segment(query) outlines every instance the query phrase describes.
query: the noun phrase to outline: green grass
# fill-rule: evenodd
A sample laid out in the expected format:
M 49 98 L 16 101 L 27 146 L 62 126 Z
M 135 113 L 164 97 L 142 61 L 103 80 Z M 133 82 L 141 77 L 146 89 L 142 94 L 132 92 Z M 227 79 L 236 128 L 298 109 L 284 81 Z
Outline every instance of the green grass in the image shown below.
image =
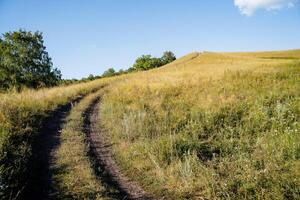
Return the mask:
M 300 58 L 300 50 L 282 52 L 230 53 L 208 53 L 200 54 L 194 53 L 164 67 L 146 72 L 129 75 L 124 81 L 111 86 L 108 93 L 104 95 L 100 113 L 102 125 L 106 127 L 109 136 L 114 143 L 114 155 L 126 174 L 143 185 L 146 190 L 155 196 L 170 199 L 300 199 L 300 121 L 300 63 L 298 59 L 283 59 L 285 58 Z M 280 57 L 280 59 L 265 59 L 264 57 Z

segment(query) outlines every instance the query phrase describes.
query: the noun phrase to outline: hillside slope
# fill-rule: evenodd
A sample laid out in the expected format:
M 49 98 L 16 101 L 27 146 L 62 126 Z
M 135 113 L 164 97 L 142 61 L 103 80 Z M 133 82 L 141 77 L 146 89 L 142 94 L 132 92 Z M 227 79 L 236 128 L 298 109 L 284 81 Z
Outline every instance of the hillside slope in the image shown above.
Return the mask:
M 207 52 L 190 54 L 164 67 L 149 71 L 130 74 L 123 80 L 111 86 L 108 93 L 102 99 L 99 123 L 104 126 L 108 136 L 114 143 L 114 156 L 128 176 L 142 184 L 147 191 L 158 198 L 173 199 L 299 199 L 300 177 L 299 171 L 300 163 L 300 122 L 300 49 L 291 51 L 240 53 L 219 53 Z

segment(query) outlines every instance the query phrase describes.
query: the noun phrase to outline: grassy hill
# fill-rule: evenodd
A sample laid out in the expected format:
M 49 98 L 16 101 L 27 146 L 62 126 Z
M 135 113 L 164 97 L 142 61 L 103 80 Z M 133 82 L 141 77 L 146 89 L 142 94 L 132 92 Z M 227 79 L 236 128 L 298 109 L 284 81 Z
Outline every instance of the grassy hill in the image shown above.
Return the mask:
M 300 75 L 300 49 L 289 51 L 228 53 L 216 53 L 212 52 L 192 53 L 165 66 L 148 71 L 138 72 L 73 85 L 37 90 L 26 90 L 19 92 L 0 93 L 0 199 L 20 198 L 34 172 L 30 167 L 36 165 L 33 154 L 33 145 L 39 137 L 44 123 L 61 106 L 85 96 L 79 104 L 73 107 L 58 135 L 60 144 L 55 150 L 53 167 L 67 169 L 53 173 L 52 187 L 56 189 L 60 198 L 68 197 L 80 199 L 84 198 L 111 199 L 106 184 L 95 175 L 84 131 L 85 123 L 84 113 L 94 99 L 101 97 L 99 124 L 112 144 L 114 157 L 121 168 L 124 175 L 137 182 L 150 194 L 159 199 L 299 199 L 300 195 Z
M 154 70 L 126 75 L 124 79 L 115 84 L 111 85 L 109 91 L 103 96 L 99 123 L 107 129 L 107 134 L 114 144 L 114 153 L 115 157 L 128 176 L 142 184 L 144 188 L 156 197 L 163 197 L 167 199 L 299 199 L 300 193 L 300 123 L 300 49 L 290 51 L 230 53 L 219 53 L 207 52 L 190 54 L 168 65 Z

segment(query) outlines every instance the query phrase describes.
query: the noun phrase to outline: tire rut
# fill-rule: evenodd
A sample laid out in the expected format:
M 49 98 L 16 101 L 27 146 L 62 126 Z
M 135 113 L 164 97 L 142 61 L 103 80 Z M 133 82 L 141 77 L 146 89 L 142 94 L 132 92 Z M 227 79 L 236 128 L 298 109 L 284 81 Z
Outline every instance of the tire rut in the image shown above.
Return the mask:
M 80 96 L 72 101 L 64 105 L 60 106 L 54 111 L 51 114 L 45 121 L 40 131 L 40 136 L 33 142 L 32 151 L 32 155 L 30 169 L 31 167 L 31 172 L 28 178 L 29 181 L 23 194 L 21 199 L 55 199 L 55 191 L 51 188 L 52 172 L 51 167 L 55 161 L 54 157 L 55 151 L 60 145 L 60 133 L 66 118 L 69 114 L 74 104 L 78 103 L 84 96 Z
M 89 145 L 90 151 L 89 153 L 92 161 L 95 172 L 99 179 L 107 185 L 107 186 L 117 190 L 117 199 L 128 200 L 143 200 L 154 199 L 147 195 L 145 191 L 136 183 L 130 180 L 122 174 L 120 169 L 117 165 L 113 158 L 112 151 L 112 145 L 104 135 L 99 125 L 99 117 L 100 97 L 94 100 L 86 111 L 84 115 L 85 122 L 84 131 L 86 133 L 87 141 Z

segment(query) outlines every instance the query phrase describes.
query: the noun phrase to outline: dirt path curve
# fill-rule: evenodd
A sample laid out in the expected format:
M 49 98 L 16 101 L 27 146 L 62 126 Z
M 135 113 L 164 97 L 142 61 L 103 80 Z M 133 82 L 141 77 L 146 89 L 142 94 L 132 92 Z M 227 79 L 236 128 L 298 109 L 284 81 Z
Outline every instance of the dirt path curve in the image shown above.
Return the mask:
M 126 199 L 136 200 L 140 200 L 153 199 L 146 195 L 145 191 L 136 183 L 131 181 L 121 173 L 120 169 L 117 165 L 113 158 L 111 148 L 112 144 L 108 142 L 100 128 L 98 119 L 100 97 L 90 105 L 85 114 L 85 127 L 84 127 L 90 147 L 90 154 L 94 163 L 94 168 L 96 173 L 103 182 L 113 188 L 119 191 L 119 199 L 128 200 Z
M 41 133 L 39 137 L 35 140 L 33 144 L 31 164 L 30 168 L 31 172 L 28 176 L 29 181 L 23 194 L 21 199 L 31 199 L 29 200 L 38 199 L 44 200 L 47 199 L 55 199 L 55 191 L 51 188 L 52 172 L 51 166 L 53 165 L 54 161 L 54 154 L 56 150 L 60 144 L 60 133 L 65 120 L 68 115 L 74 104 L 78 103 L 78 102 L 84 97 L 80 96 L 73 101 L 59 107 L 47 118 L 43 127 L 40 131 Z

